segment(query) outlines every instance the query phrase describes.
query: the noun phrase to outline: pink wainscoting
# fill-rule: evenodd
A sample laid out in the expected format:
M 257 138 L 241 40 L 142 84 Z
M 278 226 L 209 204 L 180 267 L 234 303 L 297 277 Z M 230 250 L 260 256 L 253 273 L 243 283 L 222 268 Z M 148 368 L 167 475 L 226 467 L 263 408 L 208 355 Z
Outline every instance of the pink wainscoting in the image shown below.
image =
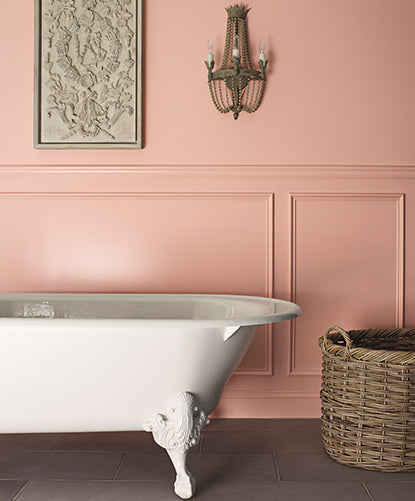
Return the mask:
M 143 150 L 34 150 L 32 146 L 33 108 L 33 1 L 2 0 L 0 7 L 0 47 L 2 66 L 0 81 L 1 132 L 0 137 L 0 291 L 201 292 L 255 294 L 296 300 L 305 310 L 300 319 L 261 329 L 245 360 L 229 384 L 216 415 L 238 417 L 315 417 L 319 415 L 320 353 L 316 342 L 326 326 L 337 322 L 346 328 L 415 325 L 415 64 L 414 0 L 289 0 L 256 0 L 248 17 L 253 51 L 262 36 L 267 43 L 270 60 L 267 90 L 261 107 L 253 116 L 242 114 L 238 122 L 215 111 L 206 86 L 206 40 L 212 36 L 219 53 L 224 41 L 227 2 L 219 0 L 169 2 L 164 0 L 144 0 Z
M 309 331 L 322 332 L 327 324 L 327 317 L 330 323 L 344 325 L 350 328 L 357 328 L 361 325 L 381 325 L 385 327 L 403 326 L 403 287 L 404 237 L 403 214 L 404 195 L 391 193 L 292 193 L 292 276 L 293 298 L 309 312 L 296 322 L 291 334 L 291 375 L 318 375 L 320 368 L 318 361 L 319 346 L 308 346 Z

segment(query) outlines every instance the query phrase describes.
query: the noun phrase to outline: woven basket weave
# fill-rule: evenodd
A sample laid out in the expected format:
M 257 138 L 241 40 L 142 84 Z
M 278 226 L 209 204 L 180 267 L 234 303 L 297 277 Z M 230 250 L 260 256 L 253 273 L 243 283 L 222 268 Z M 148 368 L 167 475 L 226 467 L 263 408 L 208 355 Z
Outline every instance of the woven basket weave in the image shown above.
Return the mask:
M 336 326 L 330 326 L 319 340 L 323 355 L 321 400 L 322 406 L 322 434 L 325 450 L 332 458 L 343 464 L 381 471 L 415 471 L 415 329 L 377 329 L 346 331 Z

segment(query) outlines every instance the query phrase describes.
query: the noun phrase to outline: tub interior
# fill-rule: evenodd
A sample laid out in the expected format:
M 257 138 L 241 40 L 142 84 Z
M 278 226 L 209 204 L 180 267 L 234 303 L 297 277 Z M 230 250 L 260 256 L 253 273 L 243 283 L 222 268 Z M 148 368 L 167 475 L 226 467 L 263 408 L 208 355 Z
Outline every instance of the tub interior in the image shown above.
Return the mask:
M 127 301 L 123 302 L 105 301 L 67 301 L 43 300 L 41 301 L 12 301 L 2 303 L 0 307 L 0 317 L 15 318 L 33 318 L 98 319 L 219 319 L 230 317 L 232 308 L 228 305 L 212 302 L 207 303 L 167 301 L 149 301 L 143 302 Z
M 65 318 L 88 319 L 182 319 L 213 320 L 228 319 L 240 316 L 264 314 L 264 306 L 260 310 L 257 305 L 241 300 L 221 300 L 204 298 L 200 300 L 159 297 L 158 299 L 142 298 L 138 300 L 96 299 L 68 299 L 38 298 L 34 299 L 28 298 L 4 300 L 0 300 L 0 317 L 5 318 Z
M 292 307 L 275 300 L 245 296 L 195 295 L 176 295 L 158 294 L 152 295 L 114 294 L 0 294 L 0 318 L 92 319 L 163 320 L 224 320 L 229 322 L 233 319 L 259 319 L 282 313 Z

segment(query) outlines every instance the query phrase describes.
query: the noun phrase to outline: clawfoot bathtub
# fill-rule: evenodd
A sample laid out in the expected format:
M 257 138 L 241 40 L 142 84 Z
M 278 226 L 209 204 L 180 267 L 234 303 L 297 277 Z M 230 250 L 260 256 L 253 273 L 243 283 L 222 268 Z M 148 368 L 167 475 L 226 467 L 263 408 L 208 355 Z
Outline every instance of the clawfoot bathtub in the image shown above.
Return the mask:
M 167 450 L 177 474 L 174 490 L 183 500 L 192 497 L 196 483 L 186 467 L 186 456 L 189 449 L 199 441 L 201 429 L 208 421 L 208 416 L 218 405 L 224 386 L 246 352 L 258 325 L 294 318 L 302 313 L 296 304 L 274 299 L 244 296 L 207 295 L 70 294 L 0 294 L 0 397 L 3 404 L 0 419 L 0 433 L 110 431 L 144 430 L 152 432 L 156 442 Z

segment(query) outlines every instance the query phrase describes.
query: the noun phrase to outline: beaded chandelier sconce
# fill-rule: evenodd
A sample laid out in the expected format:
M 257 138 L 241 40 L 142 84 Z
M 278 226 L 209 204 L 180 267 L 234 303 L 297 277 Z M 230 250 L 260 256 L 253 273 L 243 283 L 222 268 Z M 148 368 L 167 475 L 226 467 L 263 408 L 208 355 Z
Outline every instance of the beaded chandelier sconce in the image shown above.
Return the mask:
M 208 83 L 211 97 L 216 108 L 222 113 L 233 112 L 234 120 L 238 119 L 240 112 L 245 111 L 249 113 L 255 112 L 261 104 L 265 85 L 265 69 L 267 64 L 264 41 L 260 41 L 259 70 L 254 69 L 249 55 L 247 24 L 247 15 L 250 9 L 244 5 L 237 4 L 226 8 L 228 15 L 226 33 L 225 47 L 220 70 L 213 71 L 214 64 L 213 49 L 213 40 L 208 41 L 208 58 L 205 62 L 208 70 Z

